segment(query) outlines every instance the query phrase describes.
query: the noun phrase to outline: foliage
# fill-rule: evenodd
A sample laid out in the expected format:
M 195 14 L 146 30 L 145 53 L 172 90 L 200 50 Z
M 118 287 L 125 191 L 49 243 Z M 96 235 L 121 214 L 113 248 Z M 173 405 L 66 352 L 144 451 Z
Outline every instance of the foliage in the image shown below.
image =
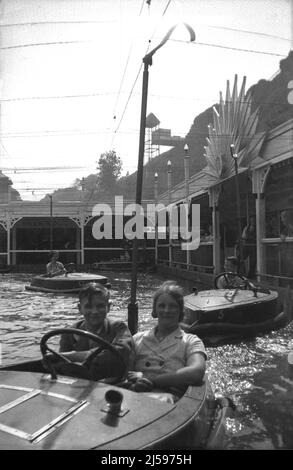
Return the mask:
M 115 151 L 112 150 L 105 153 L 101 154 L 98 164 L 97 187 L 99 193 L 109 194 L 115 194 L 115 190 L 117 189 L 117 181 L 121 174 L 122 166 L 122 161 Z

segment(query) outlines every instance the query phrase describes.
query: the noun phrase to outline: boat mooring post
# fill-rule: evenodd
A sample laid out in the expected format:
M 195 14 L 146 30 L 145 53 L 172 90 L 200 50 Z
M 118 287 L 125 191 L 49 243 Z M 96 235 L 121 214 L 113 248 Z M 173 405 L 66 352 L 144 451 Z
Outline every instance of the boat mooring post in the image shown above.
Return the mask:
M 235 183 L 236 195 L 237 217 L 238 234 L 239 242 L 239 269 L 241 269 L 243 257 L 242 235 L 241 222 L 241 218 L 240 197 L 239 181 L 238 176 L 238 156 L 236 152 L 235 154 L 235 148 L 234 144 L 230 144 L 230 149 L 231 155 L 234 161 L 235 173 Z
M 141 116 L 140 121 L 139 153 L 138 158 L 137 180 L 136 185 L 136 207 L 141 205 L 142 194 L 143 172 L 145 141 L 146 113 L 147 106 L 148 78 L 149 74 L 148 69 L 152 64 L 152 57 L 158 49 L 159 49 L 167 42 L 177 25 L 173 25 L 169 30 L 161 42 L 154 49 L 144 56 L 143 60 L 144 66 L 142 89 Z M 131 291 L 130 303 L 128 305 L 128 325 L 132 334 L 136 333 L 138 328 L 138 305 L 136 299 L 138 256 L 138 239 L 136 236 L 133 240 L 132 261 L 132 268 Z M 193 29 L 188 24 L 184 23 L 190 34 L 190 41 L 195 41 L 195 34 Z

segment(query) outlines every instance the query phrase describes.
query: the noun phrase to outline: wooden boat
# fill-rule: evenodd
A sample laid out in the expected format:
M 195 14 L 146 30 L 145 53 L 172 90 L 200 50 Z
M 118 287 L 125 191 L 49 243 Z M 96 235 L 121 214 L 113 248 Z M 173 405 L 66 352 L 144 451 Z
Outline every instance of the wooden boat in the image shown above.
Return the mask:
M 121 366 L 121 376 L 112 379 L 96 382 L 84 377 L 83 367 L 75 365 L 70 374 L 70 365 L 67 364 L 68 376 L 57 376 L 54 372 L 50 374 L 44 369 L 42 359 L 0 368 L 0 449 L 11 449 L 15 450 L 26 449 L 34 450 L 43 449 L 95 449 L 99 450 L 166 449 L 221 448 L 225 440 L 224 427 L 225 418 L 232 412 L 232 403 L 227 399 L 215 399 L 207 378 L 200 386 L 190 386 L 176 403 L 167 403 L 147 395 L 134 392 L 121 387 L 118 383 L 126 370 Z M 41 351 L 46 358 L 44 345 L 49 337 L 64 332 L 64 328 L 47 333 L 41 340 Z M 114 347 L 100 338 L 100 347 Z M 91 335 L 91 340 L 95 335 L 86 332 L 80 334 Z M 79 334 L 81 330 L 73 330 Z
M 247 280 L 246 284 L 244 285 L 245 289 L 238 287 L 234 288 L 205 290 L 188 295 L 184 297 L 185 313 L 184 319 L 181 326 L 185 331 L 193 333 L 197 335 L 207 344 L 216 344 L 223 341 L 257 335 L 258 333 L 267 332 L 284 326 L 288 321 L 287 313 L 281 310 L 277 292 L 269 289 L 264 289 L 259 286 L 254 286 Z M 245 280 L 243 276 L 240 277 Z
M 80 289 L 90 282 L 96 282 L 104 285 L 109 288 L 111 287 L 108 278 L 104 276 L 88 273 L 82 273 L 74 272 L 72 273 L 67 273 L 52 277 L 47 277 L 43 275 L 38 276 L 34 277 L 30 284 L 25 286 L 26 290 L 43 292 L 50 293 L 78 293 Z

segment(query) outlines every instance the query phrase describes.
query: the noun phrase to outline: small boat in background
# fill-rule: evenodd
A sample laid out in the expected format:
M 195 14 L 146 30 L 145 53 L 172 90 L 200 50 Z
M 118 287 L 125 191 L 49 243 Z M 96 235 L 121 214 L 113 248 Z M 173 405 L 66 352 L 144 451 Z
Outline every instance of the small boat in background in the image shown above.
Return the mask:
M 74 272 L 75 273 L 70 273 L 62 274 L 52 277 L 46 277 L 46 275 L 42 275 L 34 277 L 29 285 L 25 285 L 25 289 L 31 291 L 36 291 L 48 293 L 77 293 L 87 284 L 91 282 L 95 282 L 104 285 L 108 288 L 112 287 L 108 278 L 104 276 L 95 274 Z
M 245 290 L 238 288 L 205 290 L 185 296 L 185 315 L 181 327 L 187 332 L 198 335 L 206 345 L 211 345 L 226 341 L 248 337 L 283 327 L 289 322 L 288 312 L 281 308 L 278 296 L 278 292 L 250 285 L 252 287 Z

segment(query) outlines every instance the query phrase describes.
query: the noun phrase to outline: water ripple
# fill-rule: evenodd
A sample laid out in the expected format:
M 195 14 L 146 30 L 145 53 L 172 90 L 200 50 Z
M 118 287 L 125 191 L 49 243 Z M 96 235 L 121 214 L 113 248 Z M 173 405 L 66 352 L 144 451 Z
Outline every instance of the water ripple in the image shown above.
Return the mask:
M 292 324 L 285 328 L 238 344 L 230 344 L 208 349 L 207 371 L 216 396 L 230 396 L 238 407 L 235 416 L 226 420 L 228 435 L 227 449 L 274 449 L 293 448 L 293 377 L 289 376 L 285 359 L 293 333 Z M 2 363 L 5 364 L 40 357 L 39 341 L 45 332 L 55 328 L 72 326 L 80 317 L 77 307 L 78 296 L 45 294 L 25 290 L 25 285 L 29 283 L 33 276 L 25 274 L 5 274 L 0 277 L 0 323 L 2 350 Z M 140 273 L 138 279 L 139 329 L 146 330 L 156 323 L 151 317 L 153 293 L 163 280 L 158 277 Z M 112 288 L 111 292 L 112 304 L 109 317 L 127 321 L 127 309 L 130 293 L 130 275 L 124 272 L 120 276 L 115 273 L 109 273 Z M 57 347 L 59 339 L 54 337 L 52 341 Z M 181 281 L 186 293 L 188 293 L 187 285 Z

